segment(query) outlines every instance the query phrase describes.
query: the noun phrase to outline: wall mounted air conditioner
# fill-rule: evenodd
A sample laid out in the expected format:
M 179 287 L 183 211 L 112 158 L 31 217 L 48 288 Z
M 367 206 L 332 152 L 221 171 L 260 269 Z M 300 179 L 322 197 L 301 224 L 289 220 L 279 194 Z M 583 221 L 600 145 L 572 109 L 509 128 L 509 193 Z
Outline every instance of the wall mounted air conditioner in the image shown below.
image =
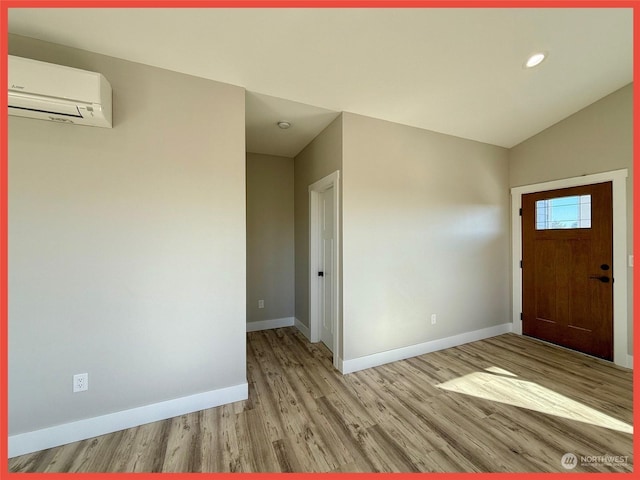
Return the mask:
M 8 110 L 11 115 L 60 122 L 71 124 L 95 126 L 112 128 L 112 92 L 110 84 L 102 74 L 10 55 L 8 61 Z

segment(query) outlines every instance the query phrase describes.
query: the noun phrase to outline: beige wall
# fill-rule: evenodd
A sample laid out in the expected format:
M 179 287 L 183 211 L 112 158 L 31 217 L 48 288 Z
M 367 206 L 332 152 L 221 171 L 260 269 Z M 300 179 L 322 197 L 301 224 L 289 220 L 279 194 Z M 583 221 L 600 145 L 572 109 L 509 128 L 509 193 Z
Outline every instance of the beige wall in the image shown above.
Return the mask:
M 294 169 L 294 160 L 291 158 L 248 153 L 247 160 L 247 322 L 285 318 L 294 316 Z M 264 308 L 258 309 L 258 303 L 260 299 L 264 300 Z
M 344 356 L 346 360 L 510 322 L 509 301 L 509 208 L 507 151 L 501 148 L 353 114 L 343 113 L 343 274 Z M 430 325 L 430 315 L 437 314 L 437 325 Z
M 308 189 L 309 185 L 342 168 L 342 116 L 339 116 L 304 149 L 295 158 L 295 196 L 294 200 L 295 212 L 295 316 L 300 322 L 309 328 L 309 193 Z
M 9 116 L 9 434 L 16 434 L 235 385 L 246 383 L 245 358 L 245 212 L 244 89 L 23 37 L 9 36 L 9 53 L 103 73 L 113 86 L 114 129 L 66 125 Z M 89 372 L 89 391 L 77 394 L 71 392 L 72 374 Z
M 509 150 L 510 170 L 510 187 L 519 186 L 626 168 L 630 171 L 627 183 L 627 204 L 628 254 L 633 254 L 633 86 L 630 84 L 593 104 Z M 632 267 L 627 270 L 628 286 L 628 324 L 629 328 L 628 349 L 632 353 L 633 303 Z

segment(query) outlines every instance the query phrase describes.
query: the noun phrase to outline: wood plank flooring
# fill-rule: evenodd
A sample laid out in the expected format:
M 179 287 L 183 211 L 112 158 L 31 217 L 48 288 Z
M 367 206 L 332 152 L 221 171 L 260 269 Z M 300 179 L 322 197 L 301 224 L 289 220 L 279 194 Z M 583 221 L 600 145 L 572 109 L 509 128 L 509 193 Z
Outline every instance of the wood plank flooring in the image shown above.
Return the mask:
M 562 472 L 561 458 L 566 452 L 577 455 L 576 471 L 631 472 L 633 467 L 632 428 L 632 372 L 608 363 L 524 337 L 509 334 L 342 376 L 332 368 L 330 352 L 321 344 L 311 344 L 294 327 L 248 333 L 247 350 L 248 400 L 218 407 L 11 459 L 9 465 L 12 472 L 432 472 L 436 471 L 497 472 Z M 589 457 L 606 455 L 627 456 L 627 461 L 607 462 Z

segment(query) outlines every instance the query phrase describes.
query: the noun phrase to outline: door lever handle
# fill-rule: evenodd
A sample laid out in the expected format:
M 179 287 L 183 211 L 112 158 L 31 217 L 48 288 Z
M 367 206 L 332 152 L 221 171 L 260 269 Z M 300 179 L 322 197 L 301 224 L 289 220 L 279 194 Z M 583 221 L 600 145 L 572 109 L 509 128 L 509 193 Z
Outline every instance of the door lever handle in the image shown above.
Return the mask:
M 596 279 L 603 283 L 608 283 L 610 282 L 610 278 L 606 276 L 602 275 L 603 276 L 593 275 L 588 278 L 592 279 Z
M 318 271 L 318 276 L 321 277 L 323 277 L 324 276 L 324 272 L 320 271 L 319 273 Z

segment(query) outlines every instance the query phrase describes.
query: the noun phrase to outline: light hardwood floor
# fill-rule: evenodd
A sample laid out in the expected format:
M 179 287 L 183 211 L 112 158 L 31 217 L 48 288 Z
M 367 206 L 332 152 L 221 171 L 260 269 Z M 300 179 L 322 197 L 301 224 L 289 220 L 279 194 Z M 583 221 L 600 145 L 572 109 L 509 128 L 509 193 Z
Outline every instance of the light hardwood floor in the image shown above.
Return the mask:
M 288 328 L 248 333 L 247 349 L 249 400 L 239 402 L 11 459 L 10 470 L 16 472 L 284 472 L 507 471 L 565 471 L 560 460 L 566 452 L 577 455 L 577 471 L 632 471 L 632 372 L 604 362 L 524 337 L 509 334 L 342 376 L 332 368 L 330 352 L 321 344 L 311 344 L 294 327 Z M 589 456 L 613 455 L 629 457 L 608 465 Z

